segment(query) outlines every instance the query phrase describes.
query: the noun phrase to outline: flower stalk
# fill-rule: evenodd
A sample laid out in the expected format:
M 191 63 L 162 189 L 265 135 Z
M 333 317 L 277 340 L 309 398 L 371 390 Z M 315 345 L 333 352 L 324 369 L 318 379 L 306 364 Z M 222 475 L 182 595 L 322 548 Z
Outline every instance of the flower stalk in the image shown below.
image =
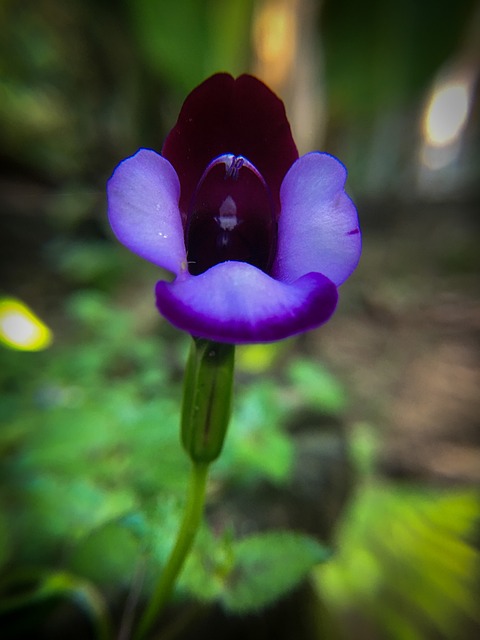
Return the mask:
M 185 510 L 175 543 L 148 605 L 140 620 L 134 640 L 142 640 L 146 635 L 169 600 L 181 571 L 192 547 L 203 516 L 209 465 L 220 455 L 231 414 L 234 361 L 234 346 L 194 338 L 185 373 L 181 428 L 182 443 L 192 462 Z
M 209 465 L 207 464 L 193 462 L 190 475 L 188 495 L 182 522 L 178 532 L 176 541 L 166 565 L 156 586 L 150 601 L 141 619 L 134 640 L 142 640 L 150 630 L 156 619 L 167 603 L 171 595 L 178 577 L 191 548 L 202 518 L 205 500 L 206 485 Z

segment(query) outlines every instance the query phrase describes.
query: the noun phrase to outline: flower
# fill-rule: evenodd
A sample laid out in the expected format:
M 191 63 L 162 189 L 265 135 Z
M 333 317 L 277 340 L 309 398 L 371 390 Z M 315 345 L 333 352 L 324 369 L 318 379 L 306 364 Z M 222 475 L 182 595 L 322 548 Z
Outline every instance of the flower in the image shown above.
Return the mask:
M 245 74 L 237 78 L 221 73 L 210 77 L 190 93 L 183 106 L 176 124 L 166 139 L 161 155 L 150 149 L 141 149 L 118 165 L 108 183 L 108 213 L 111 226 L 118 239 L 133 252 L 174 274 L 174 281 L 161 280 L 156 286 L 156 301 L 159 311 L 175 326 L 197 337 L 236 344 L 276 341 L 317 327 L 329 319 L 336 307 L 338 295 L 337 289 L 355 269 L 361 252 L 361 236 L 355 206 L 345 192 L 346 170 L 337 159 L 325 153 L 311 152 L 299 158 L 282 101 L 256 78 Z

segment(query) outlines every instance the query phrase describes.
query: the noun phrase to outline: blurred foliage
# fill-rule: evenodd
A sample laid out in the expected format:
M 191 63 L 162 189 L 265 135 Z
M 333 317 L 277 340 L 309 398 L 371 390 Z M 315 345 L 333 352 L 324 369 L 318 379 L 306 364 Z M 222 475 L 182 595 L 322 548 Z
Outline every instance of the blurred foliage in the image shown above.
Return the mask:
M 0 27 L 2 31 L 0 46 L 0 63 L 2 98 L 0 102 L 0 132 L 4 159 L 16 166 L 57 183 L 62 180 L 88 178 L 92 180 L 101 168 L 110 147 L 116 148 L 115 140 L 120 138 L 127 143 L 138 132 L 139 77 L 134 62 L 134 50 L 125 37 L 121 17 L 121 4 L 112 15 L 113 4 L 106 2 L 94 3 L 73 1 L 66 4 L 49 0 L 18 2 L 7 0 L 0 7 Z M 105 146 L 105 154 L 97 154 Z
M 395 640 L 424 640 L 428 638 L 471 638 L 480 624 L 478 604 L 480 569 L 480 553 L 478 549 L 478 529 L 480 521 L 480 496 L 477 491 L 460 489 L 447 491 L 417 486 L 399 486 L 376 482 L 368 482 L 358 489 L 356 498 L 343 517 L 337 541 L 338 551 L 331 562 L 315 571 L 319 595 L 343 622 L 347 637 L 369 637 L 369 627 L 375 636 Z M 358 627 L 350 628 L 348 620 L 356 619 Z
M 146 63 L 158 74 L 174 84 L 179 84 L 184 92 L 188 92 L 199 80 L 219 71 L 227 70 L 234 75 L 239 75 L 249 67 L 249 50 L 248 46 L 253 0 L 237 0 L 233 2 L 224 2 L 217 0 L 207 0 L 203 2 L 196 0 L 164 0 L 160 3 L 149 0 L 137 0 L 128 3 L 128 9 L 133 20 L 140 50 L 145 57 Z
M 422 99 L 423 92 L 439 68 L 460 46 L 476 4 L 474 0 L 462 0 L 454 4 L 448 0 L 405 0 L 400 3 L 395 0 L 371 0 L 361 3 L 349 0 L 326 2 L 321 26 L 325 50 L 327 84 L 334 117 L 352 119 L 352 106 L 355 106 L 355 118 L 358 122 L 367 116 L 370 121 L 383 110 L 410 105 L 414 100 Z
M 167 85 L 176 97 L 175 109 L 187 90 L 215 71 L 228 70 L 238 75 L 248 66 L 249 50 L 248 45 L 252 0 L 233 2 L 187 0 L 96 2 L 73 0 L 67 4 L 47 0 L 19 2 L 5 0 L 0 8 L 0 74 L 2 99 L 0 103 L 0 136 L 5 159 L 54 182 L 83 178 L 96 183 L 106 177 L 119 157 L 143 145 L 160 147 L 166 130 L 162 114 L 168 111 L 171 98 L 165 97 L 164 90 Z M 168 126 L 172 126 L 176 115 L 171 112 Z

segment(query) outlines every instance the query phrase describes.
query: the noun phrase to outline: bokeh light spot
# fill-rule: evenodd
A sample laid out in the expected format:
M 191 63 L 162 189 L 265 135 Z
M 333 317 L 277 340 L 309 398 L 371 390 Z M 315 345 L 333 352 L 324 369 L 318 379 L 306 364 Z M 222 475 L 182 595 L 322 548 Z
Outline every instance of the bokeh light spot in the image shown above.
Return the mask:
M 53 337 L 51 330 L 24 304 L 17 300 L 10 298 L 2 298 L 0 301 L 0 342 L 9 347 L 16 350 L 35 351 L 41 350 L 47 348 L 52 343 Z

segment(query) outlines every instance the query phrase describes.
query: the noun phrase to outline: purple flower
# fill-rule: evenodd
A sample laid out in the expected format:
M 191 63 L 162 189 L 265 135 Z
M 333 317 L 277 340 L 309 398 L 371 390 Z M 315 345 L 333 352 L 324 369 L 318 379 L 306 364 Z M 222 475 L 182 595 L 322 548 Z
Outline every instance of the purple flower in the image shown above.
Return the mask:
M 118 239 L 132 251 L 175 275 L 173 282 L 161 280 L 156 286 L 157 308 L 173 325 L 198 337 L 237 344 L 276 341 L 314 328 L 329 320 L 337 304 L 337 287 L 345 281 L 357 265 L 361 250 L 361 236 L 355 207 L 344 191 L 346 170 L 338 160 L 326 153 L 312 152 L 299 158 L 282 102 L 260 81 L 247 74 L 235 79 L 227 74 L 217 74 L 206 80 L 187 97 L 175 126 L 166 139 L 161 155 L 144 148 L 119 164 L 108 183 L 108 213 L 111 226 Z

